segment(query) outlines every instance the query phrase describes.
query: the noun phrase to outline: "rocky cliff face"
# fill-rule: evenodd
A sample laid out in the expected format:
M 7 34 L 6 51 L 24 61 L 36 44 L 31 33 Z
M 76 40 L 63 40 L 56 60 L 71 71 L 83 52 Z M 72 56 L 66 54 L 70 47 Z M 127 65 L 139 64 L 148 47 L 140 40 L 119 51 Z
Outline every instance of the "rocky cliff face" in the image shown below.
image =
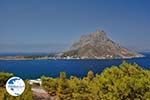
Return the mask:
M 130 51 L 116 43 L 107 37 L 106 33 L 102 30 L 97 30 L 97 31 L 92 33 L 88 35 L 85 35 L 81 36 L 80 40 L 72 45 L 72 46 L 69 51 L 66 52 L 62 54 L 62 57 L 67 57 L 67 56 L 76 58 L 80 58 L 97 59 L 114 58 L 129 58 L 138 57 L 142 57 L 142 55 L 132 51 Z

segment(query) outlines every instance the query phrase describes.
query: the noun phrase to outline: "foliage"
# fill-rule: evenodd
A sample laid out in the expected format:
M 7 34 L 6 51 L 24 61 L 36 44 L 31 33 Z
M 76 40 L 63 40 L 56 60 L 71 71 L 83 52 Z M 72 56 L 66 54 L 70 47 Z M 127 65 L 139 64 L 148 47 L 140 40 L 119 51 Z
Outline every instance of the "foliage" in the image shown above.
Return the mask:
M 0 87 L 4 87 L 8 79 L 14 75 L 10 73 L 0 72 Z
M 9 94 L 7 92 L 5 88 L 5 85 L 7 81 L 9 78 L 13 77 L 13 74 L 9 73 L 0 72 L 0 100 L 32 100 L 32 97 L 31 88 L 27 81 L 25 81 L 25 86 L 26 84 L 25 90 L 22 95 L 21 95 L 17 97 L 12 96 Z
M 57 79 L 50 78 L 46 77 L 42 76 L 44 77 L 41 77 L 42 83 L 43 88 L 51 95 L 56 95 L 57 85 Z
M 27 81 L 25 81 L 25 86 L 26 84 L 25 91 L 23 92 L 24 93 L 19 96 L 15 97 L 16 96 L 10 96 L 12 95 L 8 94 L 6 90 L 2 92 L 4 92 L 4 95 L 2 100 L 32 100 L 32 95 L 31 88 Z
M 150 71 L 148 70 L 143 69 L 139 66 L 136 64 L 130 64 L 124 61 L 119 67 L 115 66 L 110 67 L 112 68 L 107 68 L 100 74 L 96 74 L 94 78 L 94 73 L 91 71 L 88 72 L 86 77 L 85 77 L 81 79 L 74 76 L 71 76 L 70 79 L 66 79 L 66 73 L 63 72 L 61 73 L 59 78 L 56 78 L 42 77 L 42 84 L 46 91 L 48 91 L 50 93 L 55 93 L 56 97 L 57 95 L 58 100 L 150 100 Z

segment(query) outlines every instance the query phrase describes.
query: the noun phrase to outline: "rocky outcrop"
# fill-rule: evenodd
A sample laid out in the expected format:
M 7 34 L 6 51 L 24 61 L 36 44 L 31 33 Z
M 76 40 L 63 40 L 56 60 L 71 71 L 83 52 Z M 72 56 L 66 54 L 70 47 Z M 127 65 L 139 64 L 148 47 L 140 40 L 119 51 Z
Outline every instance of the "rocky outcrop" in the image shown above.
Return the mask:
M 107 37 L 106 33 L 102 30 L 98 30 L 95 32 L 90 33 L 92 34 L 86 35 L 81 36 L 80 40 L 72 45 L 69 51 L 65 52 L 60 56 L 64 57 L 81 58 L 95 59 L 99 59 L 112 58 L 129 58 L 140 57 L 144 56 L 136 52 L 131 51 L 121 46 L 117 43 L 116 43 Z

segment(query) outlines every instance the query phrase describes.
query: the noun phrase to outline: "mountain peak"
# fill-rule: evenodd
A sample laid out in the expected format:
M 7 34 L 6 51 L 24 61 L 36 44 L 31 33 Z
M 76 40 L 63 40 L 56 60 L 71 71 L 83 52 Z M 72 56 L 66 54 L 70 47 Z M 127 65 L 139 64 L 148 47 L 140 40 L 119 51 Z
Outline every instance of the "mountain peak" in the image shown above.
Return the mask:
M 90 36 L 92 39 L 98 39 L 100 41 L 101 40 L 102 41 L 106 41 L 108 39 L 106 34 L 103 30 L 97 29 L 96 31 L 91 33 Z
M 72 45 L 71 50 L 77 49 L 82 47 L 87 44 L 89 44 L 93 46 L 95 46 L 99 43 L 104 43 L 106 41 L 110 40 L 107 36 L 105 32 L 102 30 L 99 29 L 94 32 L 89 33 L 91 34 L 86 35 L 82 35 L 80 38 L 80 40 Z
M 101 36 L 106 36 L 106 32 L 103 30 L 97 29 L 96 31 L 91 33 L 92 36 L 92 34 L 95 35 L 93 34 Z

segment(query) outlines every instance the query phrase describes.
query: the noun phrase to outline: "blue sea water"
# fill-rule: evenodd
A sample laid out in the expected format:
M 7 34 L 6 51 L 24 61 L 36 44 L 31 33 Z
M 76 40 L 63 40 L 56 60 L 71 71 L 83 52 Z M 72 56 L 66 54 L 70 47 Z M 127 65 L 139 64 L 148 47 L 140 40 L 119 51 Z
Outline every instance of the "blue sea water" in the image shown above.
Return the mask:
M 95 59 L 74 60 L 60 59 L 58 60 L 0 60 L 0 71 L 13 73 L 16 76 L 20 77 L 24 79 L 35 79 L 40 77 L 44 75 L 45 76 L 55 77 L 59 77 L 59 73 L 62 72 L 66 72 L 68 78 L 72 75 L 83 78 L 87 73 L 90 69 L 91 70 L 96 74 L 96 73 L 100 73 L 107 67 L 112 67 L 110 66 L 115 65 L 117 66 L 121 64 L 123 60 L 123 59 L 107 59 L 99 60 Z M 136 63 L 145 69 L 150 69 L 150 53 L 146 53 L 145 56 L 146 57 L 141 58 L 125 59 L 124 60 L 130 63 Z

